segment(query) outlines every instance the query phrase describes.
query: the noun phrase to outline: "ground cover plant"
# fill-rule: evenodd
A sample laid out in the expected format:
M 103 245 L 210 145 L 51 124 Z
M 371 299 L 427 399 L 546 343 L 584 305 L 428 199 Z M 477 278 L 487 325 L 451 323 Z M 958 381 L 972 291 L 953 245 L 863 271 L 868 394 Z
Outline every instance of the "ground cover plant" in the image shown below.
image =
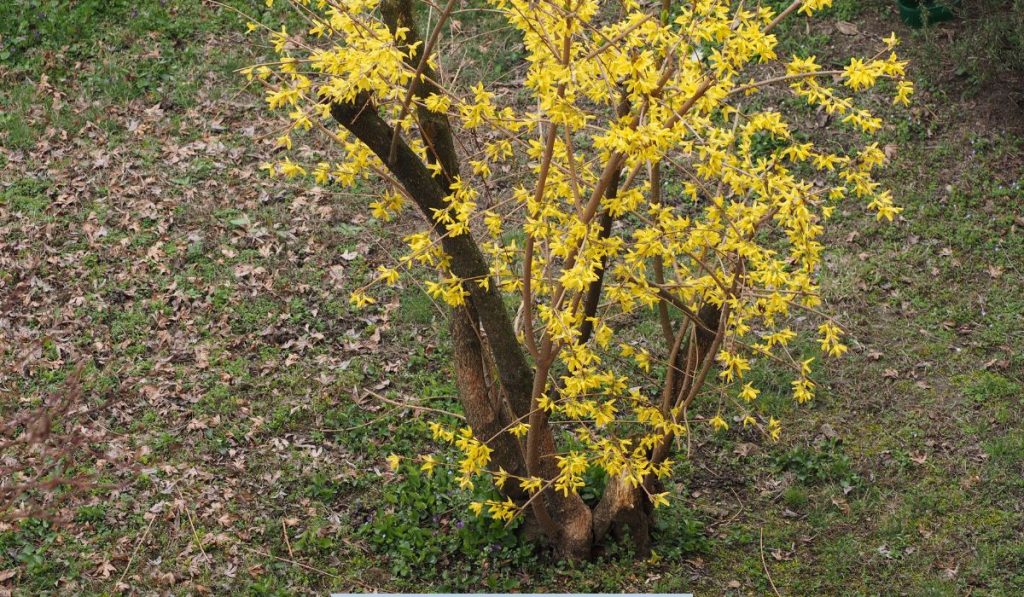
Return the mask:
M 409 279 L 378 293 L 370 310 L 354 310 L 348 299 L 404 250 L 399 242 L 373 241 L 398 226 L 401 236 L 415 232 L 415 219 L 376 222 L 367 211 L 369 184 L 343 193 L 313 183 L 266 178 L 259 168 L 277 144 L 279 117 L 266 114 L 262 87 L 241 88 L 236 70 L 273 57 L 241 33 L 250 19 L 279 29 L 285 10 L 256 3 L 211 4 L 154 2 L 69 3 L 73 10 L 54 11 L 47 1 L 0 4 L 0 279 L 3 421 L 33 410 L 64 387 L 80 361 L 83 396 L 90 401 L 88 428 L 105 432 L 110 453 L 131 456 L 137 470 L 119 470 L 95 460 L 78 472 L 100 478 L 92 493 L 64 502 L 67 516 L 0 523 L 0 588 L 18 594 L 119 591 L 284 594 L 338 590 L 682 590 L 732 594 L 866 592 L 1014 594 L 1020 591 L 1022 512 L 1020 412 L 1022 329 L 1021 121 L 1012 94 L 990 94 L 947 50 L 969 32 L 964 21 L 917 33 L 902 28 L 890 2 L 838 2 L 811 21 L 799 16 L 779 26 L 780 50 L 841 70 L 849 56 L 870 54 L 895 29 L 917 91 L 909 112 L 887 108 L 893 88 L 867 95 L 887 121 L 878 139 L 887 160 L 877 175 L 905 210 L 890 223 L 874 223 L 851 205 L 838 208 L 824 240 L 822 306 L 846 329 L 847 355 L 818 369 L 816 398 L 803 406 L 793 405 L 787 377 L 757 363 L 748 374 L 786 429 L 776 445 L 725 413 L 729 432 L 711 433 L 714 402 L 694 402 L 691 458 L 678 463 L 665 488 L 676 498 L 657 512 L 650 559 L 630 557 L 616 544 L 595 564 L 552 564 L 500 524 L 467 513 L 468 503 L 499 499 L 485 484 L 463 491 L 456 475 L 420 473 L 418 456 L 451 457 L 430 441 L 429 421 L 460 425 L 445 313 Z M 524 72 L 523 51 L 512 35 L 487 39 L 508 52 L 481 68 L 481 77 L 514 82 Z M 486 13 L 470 15 L 459 8 L 452 19 L 467 35 L 497 28 Z M 656 338 L 659 325 L 637 322 L 637 338 Z M 397 473 L 387 463 L 392 451 L 404 458 Z M 829 116 L 807 108 L 807 117 L 824 123 Z

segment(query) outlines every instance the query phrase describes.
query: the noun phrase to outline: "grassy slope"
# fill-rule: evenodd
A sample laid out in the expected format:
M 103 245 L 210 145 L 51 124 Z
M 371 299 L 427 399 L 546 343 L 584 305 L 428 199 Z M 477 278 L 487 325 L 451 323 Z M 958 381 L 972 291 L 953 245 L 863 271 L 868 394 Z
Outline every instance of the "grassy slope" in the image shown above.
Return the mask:
M 1024 362 L 1024 186 L 1019 125 L 952 74 L 956 67 L 941 60 L 943 39 L 903 32 L 887 2 L 839 2 L 832 16 L 806 30 L 802 22 L 790 28 L 788 48 L 828 55 L 874 46 L 871 35 L 901 30 L 917 69 L 921 99 L 911 117 L 901 116 L 884 134 L 893 158 L 884 178 L 907 209 L 897 226 L 875 225 L 854 206 L 838 219 L 828 260 L 828 302 L 857 340 L 852 354 L 822 374 L 823 396 L 805 409 L 766 395 L 787 413 L 782 444 L 756 447 L 740 434 L 695 438 L 693 460 L 681 468 L 676 504 L 663 519 L 658 562 L 635 564 L 623 559 L 584 567 L 555 566 L 509 542 L 508 533 L 463 519 L 464 497 L 442 478 L 393 477 L 382 461 L 391 451 L 413 455 L 427 446 L 423 413 L 364 398 L 366 387 L 398 401 L 414 398 L 440 409 L 454 409 L 442 320 L 416 288 L 398 292 L 372 315 L 351 313 L 345 297 L 386 256 L 387 247 L 370 241 L 381 229 L 365 217 L 362 199 L 264 180 L 256 167 L 271 150 L 276 125 L 231 70 L 252 61 L 234 14 L 193 2 L 77 2 L 64 12 L 38 0 L 0 8 L 4 47 L 0 49 L 0 257 L 4 414 L 58 386 L 76 359 L 87 356 L 90 395 L 114 400 L 102 423 L 144 467 L 119 493 L 98 492 L 79 507 L 75 524 L 58 528 L 38 521 L 0 527 L 0 585 L 28 593 L 114 590 L 118 581 L 141 590 L 277 592 L 423 588 L 765 593 L 770 590 L 766 567 L 782 593 L 1020 591 L 1024 588 L 1024 444 L 1020 408 Z M 833 31 L 836 19 L 854 20 L 863 33 L 846 37 Z

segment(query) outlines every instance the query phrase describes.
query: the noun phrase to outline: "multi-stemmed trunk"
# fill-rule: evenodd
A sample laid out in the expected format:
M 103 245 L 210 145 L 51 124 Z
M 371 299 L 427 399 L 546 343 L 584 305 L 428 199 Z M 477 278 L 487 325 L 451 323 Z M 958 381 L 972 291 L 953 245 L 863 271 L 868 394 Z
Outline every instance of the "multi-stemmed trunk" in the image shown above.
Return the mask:
M 535 477 L 548 481 L 558 476 L 555 435 L 545 412 L 534 405 L 547 388 L 547 378 L 556 356 L 550 350 L 530 363 L 495 282 L 488 284 L 470 284 L 465 306 L 451 308 L 450 323 L 457 385 L 466 420 L 476 436 L 492 448 L 490 467 L 495 471 L 501 469 L 520 478 Z M 512 482 L 505 487 L 506 495 L 521 505 L 530 502 L 525 527 L 531 535 L 544 537 L 564 558 L 583 559 L 592 556 L 597 545 L 610 535 L 631 540 L 639 554 L 649 551 L 652 507 L 647 496 L 660 490 L 658 481 L 652 477 L 636 488 L 623 477 L 611 478 L 598 504 L 591 509 L 577 493 L 562 494 L 550 488 L 534 499 Z M 459 174 L 459 162 L 448 117 L 416 106 L 416 119 L 431 164 L 440 164 L 442 173 L 436 177 L 399 134 L 381 116 L 367 96 L 360 96 L 353 102 L 331 104 L 332 116 L 380 158 L 429 221 L 435 210 L 444 210 L 452 183 Z M 665 335 L 674 348 L 666 381 L 664 415 L 681 402 L 689 403 L 711 365 L 714 339 L 721 334 L 719 309 L 708 308 L 695 315 L 674 336 Z M 441 225 L 434 223 L 453 275 L 461 279 L 488 279 L 490 275 L 486 260 L 471 233 L 449 236 Z M 421 40 L 412 18 L 411 0 L 384 0 L 381 9 L 389 28 L 406 27 L 409 32 L 404 43 L 415 44 Z M 408 98 L 420 100 L 439 92 L 432 69 L 410 58 L 410 66 L 425 75 L 412 82 Z M 595 309 L 601 294 L 602 265 L 586 296 L 585 310 Z M 601 196 L 614 197 L 621 172 L 610 165 Z M 506 432 L 517 421 L 530 421 L 530 431 L 526 442 Z M 666 436 L 650 456 L 653 463 L 664 461 L 673 438 Z M 610 231 L 611 217 L 602 212 L 599 220 L 604 236 Z M 585 343 L 592 333 L 586 322 L 580 338 Z

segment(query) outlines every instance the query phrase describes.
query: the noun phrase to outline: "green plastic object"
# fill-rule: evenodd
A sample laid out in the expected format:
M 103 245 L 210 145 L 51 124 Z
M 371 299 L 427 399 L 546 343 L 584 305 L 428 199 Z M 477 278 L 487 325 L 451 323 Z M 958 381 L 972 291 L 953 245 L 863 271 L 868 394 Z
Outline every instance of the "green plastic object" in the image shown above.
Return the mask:
M 954 10 L 961 2 L 950 0 L 943 1 L 939 0 L 897 0 L 901 18 L 905 24 L 913 28 L 920 28 L 924 26 L 951 20 L 955 18 Z

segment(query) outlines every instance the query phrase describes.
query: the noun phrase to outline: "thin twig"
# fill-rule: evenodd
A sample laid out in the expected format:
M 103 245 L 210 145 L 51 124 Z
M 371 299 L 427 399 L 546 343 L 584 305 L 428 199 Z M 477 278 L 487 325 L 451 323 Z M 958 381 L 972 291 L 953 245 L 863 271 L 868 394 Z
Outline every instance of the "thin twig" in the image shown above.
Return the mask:
M 776 596 L 781 597 L 781 595 L 774 582 L 768 568 L 764 554 L 763 531 L 763 526 L 760 529 L 760 558 L 767 578 Z
M 456 418 L 461 420 L 465 420 L 464 416 L 444 410 L 427 407 L 395 401 L 385 397 L 376 392 L 368 389 L 363 389 L 365 393 L 386 403 L 405 408 L 436 413 Z
M 339 576 L 334 574 L 314 567 L 295 560 L 282 557 L 244 546 L 241 547 L 245 550 L 262 556 L 271 558 L 298 566 L 307 570 L 332 578 L 342 578 Z
M 290 542 L 285 522 L 282 518 L 281 522 L 282 532 L 287 549 L 290 557 L 294 557 L 293 551 Z
M 744 510 L 744 505 L 735 491 L 730 488 L 730 491 L 737 502 L 739 507 L 737 511 L 732 516 L 725 520 L 717 521 L 708 525 L 705 529 L 710 530 L 718 526 L 727 525 L 737 519 Z
M 204 561 L 209 568 L 210 559 L 203 546 L 192 519 L 190 511 L 179 488 L 175 487 L 176 491 L 185 511 L 189 525 L 192 531 L 193 537 L 202 554 L 204 557 Z
M 131 566 L 141 546 L 147 538 L 151 528 L 157 517 L 158 516 L 154 514 L 153 518 L 151 519 L 139 541 L 138 541 L 126 566 L 115 586 L 120 585 L 123 581 Z

